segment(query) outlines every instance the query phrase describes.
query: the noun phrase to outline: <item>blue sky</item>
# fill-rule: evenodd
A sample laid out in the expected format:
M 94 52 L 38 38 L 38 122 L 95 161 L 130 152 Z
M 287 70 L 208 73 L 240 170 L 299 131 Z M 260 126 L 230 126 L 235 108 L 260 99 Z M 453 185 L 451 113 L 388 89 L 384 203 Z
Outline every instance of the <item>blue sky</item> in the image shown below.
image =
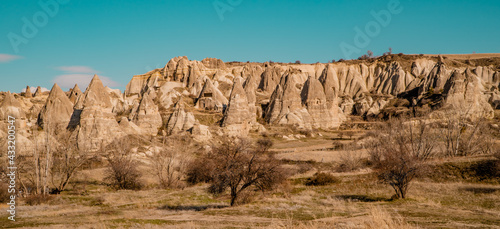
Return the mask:
M 2 0 L 0 10 L 0 90 L 18 92 L 27 85 L 51 88 L 54 82 L 58 82 L 65 90 L 74 82 L 86 83 L 95 72 L 103 78 L 106 85 L 123 90 L 131 77 L 165 65 L 171 57 L 187 55 L 190 59 L 201 60 L 206 57 L 215 57 L 227 61 L 272 61 L 288 62 L 299 60 L 304 63 L 325 62 L 333 59 L 356 58 L 370 50 L 379 56 L 391 46 L 395 53 L 496 53 L 500 53 L 500 1 L 426 0 L 377 0 L 373 1 L 353 0 L 312 0 L 308 1 L 286 0 L 279 1 L 263 0 L 252 0 L 162 1 L 158 0 L 140 1 L 125 0 L 119 1 L 97 0 Z M 356 27 L 370 39 L 355 42 L 358 35 Z M 390 21 L 383 17 L 380 23 L 371 13 L 390 16 Z M 37 31 L 29 31 L 26 21 L 34 26 Z M 342 51 L 342 47 L 349 47 L 350 52 Z M 391 12 L 389 4 L 395 6 Z

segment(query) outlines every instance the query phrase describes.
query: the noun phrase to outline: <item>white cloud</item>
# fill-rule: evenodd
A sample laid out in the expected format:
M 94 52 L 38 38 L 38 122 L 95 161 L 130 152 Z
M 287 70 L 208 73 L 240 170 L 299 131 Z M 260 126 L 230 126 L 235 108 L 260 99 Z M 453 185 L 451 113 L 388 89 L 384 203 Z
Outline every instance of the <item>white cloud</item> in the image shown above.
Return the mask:
M 53 80 L 53 82 L 58 84 L 61 88 L 72 88 L 75 84 L 79 84 L 78 85 L 82 91 L 85 90 L 88 85 L 93 77 L 93 75 L 91 74 L 63 74 L 65 75 L 60 75 L 56 76 Z M 112 80 L 108 77 L 104 76 L 99 76 L 99 77 L 103 83 L 104 86 L 112 87 L 116 87 L 121 85 L 120 84 Z
M 30 86 L 30 91 L 33 93 L 35 93 L 37 89 L 37 87 Z M 41 87 L 41 91 L 43 92 L 47 91 L 51 91 L 50 90 L 44 87 Z M 26 90 L 26 88 L 24 88 L 20 91 L 23 92 L 27 91 Z
M 99 73 L 99 72 L 90 67 L 86 66 L 59 66 L 61 67 L 56 67 L 56 69 L 69 73 Z
M 0 63 L 6 63 L 11 61 L 14 60 L 18 59 L 23 58 L 23 57 L 15 55 L 5 54 L 0 53 Z

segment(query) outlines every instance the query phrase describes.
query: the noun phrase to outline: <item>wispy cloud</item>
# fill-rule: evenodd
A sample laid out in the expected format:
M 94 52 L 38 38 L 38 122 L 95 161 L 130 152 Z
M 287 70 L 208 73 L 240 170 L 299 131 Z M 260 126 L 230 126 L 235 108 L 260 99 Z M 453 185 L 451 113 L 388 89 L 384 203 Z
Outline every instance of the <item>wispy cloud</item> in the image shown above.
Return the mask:
M 21 56 L 7 54 L 4 54 L 0 53 L 0 63 L 6 63 L 11 61 L 14 60 L 24 58 Z
M 99 73 L 99 72 L 90 67 L 86 66 L 59 66 L 61 67 L 56 67 L 56 69 L 66 72 L 71 73 Z
M 88 85 L 93 77 L 93 75 L 91 74 L 62 74 L 64 75 L 59 75 L 54 78 L 53 82 L 58 84 L 60 87 L 65 88 L 71 88 L 76 84 L 78 84 L 81 89 L 84 90 Z M 115 87 L 120 86 L 120 84 L 112 80 L 108 77 L 104 76 L 99 76 L 105 87 L 106 86 L 111 87 Z

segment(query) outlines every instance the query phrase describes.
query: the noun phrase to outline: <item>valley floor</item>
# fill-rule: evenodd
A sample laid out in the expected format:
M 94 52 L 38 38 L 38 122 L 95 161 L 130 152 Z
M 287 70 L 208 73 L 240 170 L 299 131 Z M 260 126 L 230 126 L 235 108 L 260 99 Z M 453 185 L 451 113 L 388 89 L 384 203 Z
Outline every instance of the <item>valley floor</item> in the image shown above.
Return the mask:
M 176 190 L 147 189 L 139 191 L 116 191 L 96 180 L 89 179 L 87 183 L 78 183 L 45 204 L 30 206 L 19 204 L 16 222 L 7 221 L 6 204 L 0 207 L 0 227 L 47 228 L 290 228 L 407 228 L 411 227 L 428 228 L 500 228 L 500 186 L 498 181 L 474 181 L 457 177 L 444 181 L 440 173 L 420 178 L 413 182 L 406 199 L 392 200 L 393 190 L 387 185 L 379 183 L 369 168 L 361 169 L 355 172 L 334 173 L 341 182 L 324 186 L 305 186 L 303 181 L 317 171 L 329 167 L 341 153 L 330 148 L 334 133 L 325 133 L 321 136 L 291 141 L 278 141 L 273 148 L 281 159 L 299 162 L 308 169 L 291 177 L 286 184 L 271 192 L 255 192 L 246 204 L 233 207 L 228 207 L 228 194 L 215 197 L 206 192 L 207 185 L 203 184 Z M 457 163 L 486 160 L 484 156 L 456 158 L 452 160 L 437 160 L 436 164 L 455 162 Z M 83 188 L 85 192 L 77 192 Z

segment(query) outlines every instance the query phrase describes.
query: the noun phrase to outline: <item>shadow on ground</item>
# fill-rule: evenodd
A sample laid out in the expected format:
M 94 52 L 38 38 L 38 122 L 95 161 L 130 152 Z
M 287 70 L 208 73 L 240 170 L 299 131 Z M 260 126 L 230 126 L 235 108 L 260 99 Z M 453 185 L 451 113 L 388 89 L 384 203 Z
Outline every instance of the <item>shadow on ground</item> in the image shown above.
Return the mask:
M 220 209 L 225 208 L 230 206 L 226 205 L 174 205 L 176 206 L 170 205 L 164 205 L 166 206 L 159 207 L 159 209 L 164 210 L 184 211 L 203 211 L 209 209 Z
M 379 202 L 386 201 L 384 202 L 391 201 L 393 200 L 389 198 L 377 197 L 370 196 L 364 195 L 337 195 L 339 196 L 335 196 L 340 199 L 347 200 L 355 202 Z

